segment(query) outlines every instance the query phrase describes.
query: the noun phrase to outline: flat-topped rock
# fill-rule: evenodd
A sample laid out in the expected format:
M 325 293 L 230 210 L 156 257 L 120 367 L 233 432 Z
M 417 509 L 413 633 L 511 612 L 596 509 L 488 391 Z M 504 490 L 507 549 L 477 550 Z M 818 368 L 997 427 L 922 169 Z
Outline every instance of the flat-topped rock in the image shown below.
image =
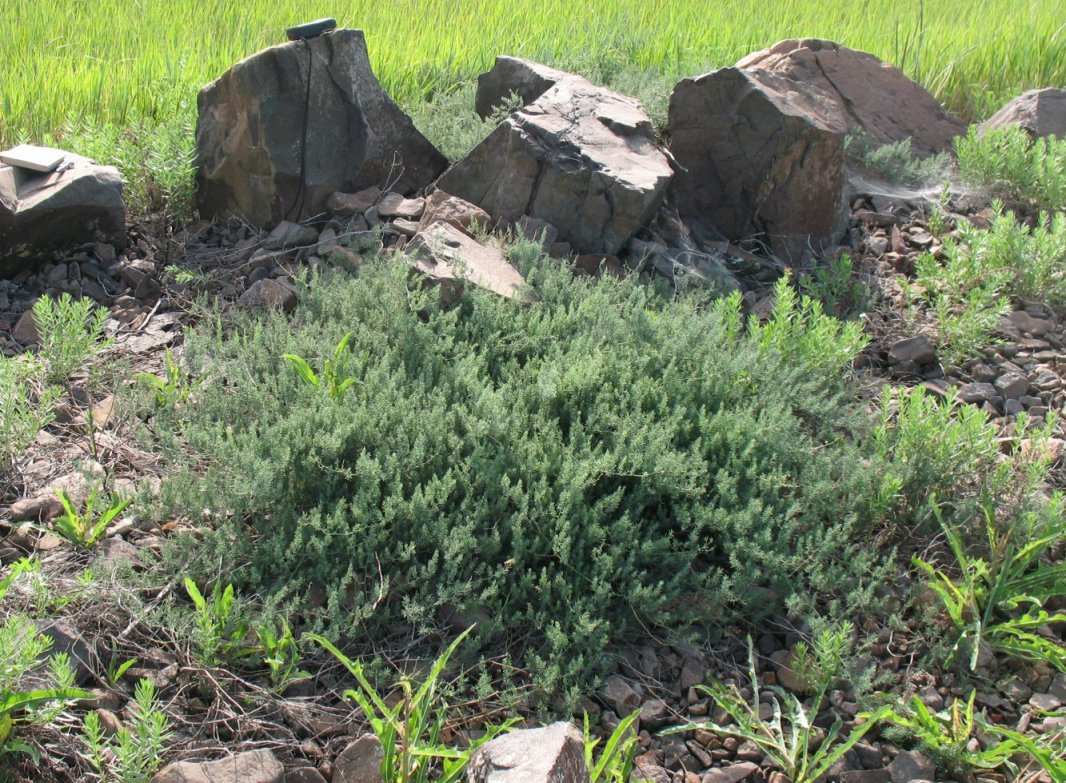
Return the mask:
M 994 129 L 1013 126 L 1023 129 L 1033 138 L 1052 136 L 1066 140 L 1066 89 L 1058 88 L 1045 88 L 1029 91 L 1013 99 L 986 121 L 979 126 L 979 133 Z
M 435 222 L 414 236 L 405 249 L 417 270 L 440 285 L 444 291 L 442 299 L 448 303 L 466 281 L 507 298 L 519 298 L 524 281 L 521 273 L 507 260 L 499 249 L 479 243 L 459 228 L 444 222 Z
M 99 242 L 125 248 L 126 214 L 120 174 L 116 168 L 101 165 L 81 156 L 67 155 L 60 172 L 42 173 L 0 164 L 0 277 L 12 276 L 24 269 L 36 269 L 56 257 Z

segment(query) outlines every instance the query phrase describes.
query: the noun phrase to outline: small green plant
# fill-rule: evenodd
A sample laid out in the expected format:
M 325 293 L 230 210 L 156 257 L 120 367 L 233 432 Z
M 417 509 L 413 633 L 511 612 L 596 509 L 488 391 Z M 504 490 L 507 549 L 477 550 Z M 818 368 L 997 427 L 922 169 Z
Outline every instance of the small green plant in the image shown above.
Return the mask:
M 771 687 L 773 716 L 769 721 L 760 718 L 760 686 L 755 666 L 754 649 L 749 637 L 749 673 L 752 701 L 748 703 L 735 685 L 726 686 L 716 683 L 697 687 L 708 695 L 732 720 L 728 726 L 712 722 L 696 722 L 670 728 L 660 733 L 667 735 L 700 729 L 754 743 L 763 753 L 769 762 L 780 769 L 795 783 L 812 783 L 821 776 L 890 712 L 890 708 L 885 706 L 865 716 L 865 722 L 854 727 L 847 737 L 840 741 L 842 722 L 838 716 L 823 738 L 818 742 L 813 721 L 821 709 L 830 679 L 823 679 L 816 689 L 809 709 L 805 709 L 800 699 L 776 686 Z
M 12 359 L 0 353 L 0 477 L 14 469 L 18 460 L 35 440 L 40 430 L 53 420 L 53 408 L 60 391 L 54 387 L 39 388 L 40 364 L 27 358 Z
M 257 628 L 256 632 L 264 661 L 269 668 L 271 686 L 279 692 L 295 680 L 309 676 L 307 672 L 299 670 L 300 652 L 299 645 L 288 623 L 282 619 L 280 632 L 276 633 L 273 628 Z
M 344 691 L 344 698 L 355 701 L 363 711 L 384 752 L 381 768 L 383 783 L 427 783 L 431 780 L 448 783 L 459 780 L 472 752 L 482 744 L 511 728 L 514 720 L 490 727 L 466 748 L 446 747 L 440 739 L 447 715 L 447 705 L 438 699 L 437 689 L 446 664 L 459 645 L 472 632 L 470 628 L 458 636 L 435 661 L 421 684 L 417 685 L 405 677 L 397 684 L 402 697 L 391 707 L 369 681 L 360 663 L 349 659 L 325 638 L 316 634 L 307 634 L 308 638 L 324 647 L 355 677 L 358 687 Z M 434 775 L 434 766 L 438 761 L 441 769 Z
M 324 388 L 332 400 L 341 400 L 347 391 L 356 381 L 356 377 L 347 377 L 350 354 L 348 344 L 351 337 L 350 333 L 344 336 L 334 350 L 333 358 L 324 360 L 322 368 L 321 377 L 312 370 L 306 360 L 297 355 L 285 353 L 281 357 L 290 362 L 302 380 L 309 385 Z M 359 372 L 364 370 L 369 360 L 369 354 L 365 352 L 359 358 Z
M 944 521 L 940 508 L 933 504 L 933 509 L 942 527 L 959 571 L 958 578 L 917 557 L 912 561 L 930 577 L 929 586 L 941 600 L 949 620 L 959 635 L 952 654 L 964 653 L 970 670 L 976 668 L 982 645 L 1027 660 L 1042 660 L 1066 673 L 1066 646 L 1039 633 L 1046 624 L 1066 621 L 1066 613 L 1049 613 L 1044 607 L 1046 600 L 1066 594 L 1066 564 L 1046 562 L 1045 557 L 1066 537 L 1066 496 L 1058 492 L 1050 498 L 1046 510 L 1021 512 L 1003 526 L 997 522 L 995 506 L 987 501 L 982 507 L 989 559 L 967 553 L 959 528 Z
M 91 491 L 81 512 L 76 509 L 73 502 L 63 490 L 57 490 L 56 495 L 63 506 L 64 513 L 53 520 L 53 531 L 63 539 L 82 549 L 91 549 L 103 538 L 111 524 L 131 502 L 131 498 L 122 498 L 113 493 L 109 498 L 107 507 L 101 512 L 96 508 L 101 487 L 97 485 Z
M 47 673 L 40 673 L 41 659 L 49 654 L 53 640 L 40 634 L 31 620 L 21 615 L 13 615 L 0 624 L 0 756 L 9 752 L 27 752 L 39 762 L 36 751 L 28 745 L 13 738 L 18 723 L 48 723 L 55 719 L 70 700 L 88 698 L 91 694 L 74 687 L 74 673 L 67 655 L 59 652 L 47 659 Z M 39 560 L 22 558 L 13 564 L 8 572 L 0 581 L 0 599 L 2 599 L 19 576 L 39 570 Z M 39 687 L 29 686 L 31 673 L 41 681 Z
M 109 347 L 112 341 L 102 337 L 108 316 L 108 309 L 96 307 L 89 298 L 74 299 L 67 293 L 62 293 L 57 300 L 45 294 L 34 304 L 33 313 L 39 337 L 39 355 L 45 366 L 44 377 L 49 384 L 63 384 L 93 357 Z
M 606 741 L 592 735 L 588 712 L 583 715 L 584 750 L 586 766 L 589 771 L 590 783 L 628 783 L 634 767 L 634 757 L 639 738 L 633 726 L 639 715 L 639 710 L 620 720 Z M 605 742 L 602 751 L 597 754 L 596 750 L 601 742 Z
M 904 705 L 891 710 L 885 715 L 885 719 L 921 743 L 936 763 L 954 775 L 972 780 L 972 770 L 991 770 L 1004 766 L 1015 769 L 1012 757 L 1024 749 L 1015 739 L 1006 737 L 1000 742 L 973 749 L 971 742 L 977 729 L 987 730 L 988 724 L 976 718 L 974 712 L 976 691 L 972 691 L 967 702 L 957 698 L 949 710 L 935 714 L 915 695 Z
M 184 580 L 186 591 L 196 610 L 193 639 L 198 658 L 207 665 L 219 665 L 228 658 L 250 654 L 252 652 L 245 643 L 247 625 L 235 618 L 235 595 L 233 585 L 229 584 L 223 589 L 219 581 L 213 585 L 210 602 L 206 599 L 192 579 L 187 576 Z
M 826 310 L 833 315 L 860 314 L 869 307 L 869 295 L 863 285 L 855 279 L 852 258 L 846 254 L 842 254 L 824 263 L 820 263 L 810 272 L 799 278 L 799 285 L 806 295 L 821 302 Z
M 989 189 L 994 195 L 1012 198 L 1042 210 L 1060 210 L 1066 208 L 1066 140 L 1049 137 L 1031 139 L 1025 130 L 1017 127 L 1005 127 L 980 133 L 975 126 L 967 134 L 956 138 L 955 145 L 961 176 L 968 184 Z
M 794 647 L 789 667 L 804 686 L 803 693 L 810 694 L 816 692 L 822 683 L 828 683 L 843 670 L 846 658 L 851 652 L 854 627 L 851 622 L 845 621 L 822 628 L 815 634 L 810 645 L 805 641 L 798 642 Z
M 120 727 L 113 737 L 106 737 L 97 711 L 91 712 L 85 717 L 83 739 L 86 749 L 84 756 L 94 768 L 101 783 L 147 783 L 161 765 L 166 743 L 171 735 L 168 717 L 156 704 L 155 685 L 148 679 L 141 679 L 136 686 L 129 725 Z
M 187 375 L 183 370 L 178 362 L 174 360 L 170 352 L 167 348 L 164 355 L 164 373 L 163 378 L 151 373 L 143 372 L 136 375 L 136 379 L 150 390 L 153 394 L 154 403 L 157 408 L 172 408 L 186 401 L 192 392 L 193 385 Z

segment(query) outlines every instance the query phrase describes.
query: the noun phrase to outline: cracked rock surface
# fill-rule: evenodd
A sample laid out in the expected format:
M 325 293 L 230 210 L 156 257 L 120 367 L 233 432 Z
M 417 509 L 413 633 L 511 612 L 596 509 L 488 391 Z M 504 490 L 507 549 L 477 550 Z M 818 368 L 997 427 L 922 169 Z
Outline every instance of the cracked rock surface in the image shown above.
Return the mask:
M 577 253 L 616 254 L 658 209 L 673 174 L 666 157 L 656 146 L 650 121 L 638 101 L 604 89 L 574 75 L 557 81 L 531 103 L 513 113 L 465 158 L 457 163 L 438 180 L 438 188 L 485 209 L 498 225 L 511 225 L 524 215 L 544 221 L 557 228 L 559 241 L 568 242 Z
M 370 67 L 363 31 L 345 29 L 304 42 L 293 42 L 271 47 L 240 62 L 199 93 L 196 144 L 198 204 L 204 218 L 240 213 L 257 227 L 271 227 L 286 219 L 295 221 L 324 211 L 328 197 L 336 191 L 353 192 L 387 181 L 402 195 L 420 189 L 446 168 L 446 159 L 415 127 L 410 118 L 386 95 Z M 307 137 L 303 141 L 303 120 L 307 112 Z M 300 192 L 301 170 L 306 187 Z

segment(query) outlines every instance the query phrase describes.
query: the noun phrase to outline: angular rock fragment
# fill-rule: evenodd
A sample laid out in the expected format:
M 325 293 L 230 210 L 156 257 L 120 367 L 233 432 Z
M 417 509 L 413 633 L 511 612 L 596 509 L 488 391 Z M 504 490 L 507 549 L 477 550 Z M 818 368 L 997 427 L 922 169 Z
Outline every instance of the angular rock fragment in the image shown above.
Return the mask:
M 882 146 L 910 138 L 913 152 L 925 156 L 950 149 L 954 137 L 965 132 L 967 126 L 960 118 L 947 111 L 925 88 L 908 78 L 902 71 L 871 54 L 846 47 L 831 41 L 818 39 L 788 39 L 744 58 L 735 66 L 743 70 L 777 74 L 793 81 L 817 87 L 826 98 L 820 115 L 831 129 L 841 134 L 860 131 Z
M 478 749 L 471 757 L 466 776 L 468 783 L 588 783 L 589 772 L 584 759 L 583 740 L 581 733 L 568 723 L 560 722 L 541 728 L 520 730 L 495 738 Z
M 988 130 L 1011 126 L 1020 127 L 1033 138 L 1051 136 L 1061 139 L 1066 138 L 1066 88 L 1045 88 L 1026 92 L 1010 101 L 990 118 L 979 126 L 978 131 L 983 134 Z
M 427 198 L 424 211 L 420 221 L 420 228 L 424 229 L 437 222 L 447 223 L 466 232 L 470 233 L 474 224 L 478 224 L 482 229 L 487 229 L 491 220 L 487 212 L 479 207 L 443 191 L 437 190 Z
M 478 115 L 484 119 L 489 117 L 514 94 L 523 106 L 533 102 L 560 81 L 576 78 L 575 75 L 534 62 L 507 56 L 498 56 L 491 70 L 479 76 L 475 100 L 475 108 Z
M 638 102 L 567 74 L 530 103 L 507 118 L 467 156 L 442 175 L 436 186 L 486 210 L 497 224 L 510 225 L 524 215 L 546 221 L 558 230 L 559 240 L 569 242 L 577 253 L 616 254 L 658 209 L 672 175 L 667 159 L 655 144 L 651 123 Z
M 122 192 L 122 183 L 118 170 L 75 155 L 68 155 L 58 171 L 42 173 L 0 164 L 0 277 L 12 276 L 24 269 L 34 271 L 56 254 L 69 252 L 96 243 L 105 243 L 125 247 L 126 215 Z
M 508 262 L 501 251 L 478 242 L 459 229 L 447 223 L 437 222 L 415 235 L 405 249 L 417 270 L 443 287 L 442 299 L 448 303 L 460 289 L 463 279 L 511 300 L 519 297 L 524 280 L 518 270 Z
M 167 765 L 152 778 L 152 783 L 282 783 L 285 776 L 285 769 L 272 752 L 265 750 L 254 750 L 210 762 L 178 762 Z
M 273 226 L 285 218 L 295 221 L 324 212 L 329 196 L 336 191 L 350 193 L 395 179 L 394 189 L 406 194 L 430 183 L 446 166 L 446 158 L 418 132 L 410 118 L 386 95 L 372 72 L 362 31 L 345 29 L 309 40 L 276 45 L 241 61 L 199 93 L 196 158 L 198 202 L 204 218 L 239 211 L 256 226 Z M 302 138 L 305 107 L 307 123 L 306 144 Z

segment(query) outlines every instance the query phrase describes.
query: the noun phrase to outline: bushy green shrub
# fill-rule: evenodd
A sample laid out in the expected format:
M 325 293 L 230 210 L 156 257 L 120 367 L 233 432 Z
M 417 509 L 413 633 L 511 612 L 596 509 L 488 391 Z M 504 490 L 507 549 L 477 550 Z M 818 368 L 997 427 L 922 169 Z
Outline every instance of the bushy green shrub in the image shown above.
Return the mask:
M 51 421 L 58 390 L 52 387 L 42 388 L 38 380 L 40 365 L 26 357 L 11 359 L 0 353 L 0 481 L 14 468 L 16 462 L 34 441 L 39 431 Z
M 951 158 L 946 152 L 922 158 L 915 154 L 909 137 L 894 143 L 879 145 L 869 135 L 858 133 L 849 135 L 845 139 L 845 151 L 849 158 L 870 172 L 889 181 L 911 186 L 929 186 L 939 184 L 951 177 Z
M 972 357 L 975 349 L 988 342 L 1000 319 L 1010 308 L 1010 295 L 1045 302 L 1058 308 L 1066 304 L 1066 215 L 1057 212 L 1052 218 L 1043 213 L 1032 230 L 1017 221 L 1013 212 L 1003 210 L 1002 203 L 994 202 L 996 214 L 987 230 L 966 221 L 959 222 L 956 238 L 945 238 L 942 260 L 927 252 L 916 259 L 916 280 L 923 300 L 932 308 L 937 320 L 940 345 L 950 360 L 959 361 Z
M 189 470 L 176 469 L 162 487 L 162 513 L 213 514 L 220 523 L 196 551 L 204 566 L 219 557 L 233 566 L 227 577 L 269 596 L 325 591 L 325 606 L 309 612 L 332 635 L 405 622 L 432 629 L 449 605 L 480 619 L 479 633 L 536 639 L 541 682 L 551 688 L 596 676 L 606 642 L 639 623 L 704 622 L 833 599 L 861 600 L 878 558 L 861 533 L 873 520 L 881 480 L 865 434 L 871 423 L 844 377 L 862 342 L 860 327 L 825 317 L 817 303 L 796 299 L 784 281 L 770 322 L 745 328 L 737 296 L 713 303 L 695 293 L 675 300 L 668 291 L 629 280 L 586 281 L 552 265 L 525 265 L 535 303 L 523 305 L 472 289 L 449 311 L 400 264 L 369 262 L 354 276 L 312 279 L 294 319 L 244 316 L 188 336 L 190 371 L 205 378 L 200 394 L 181 408 L 159 410 L 154 424 L 164 440 L 194 450 Z M 292 372 L 280 355 L 291 352 L 314 363 L 330 355 L 347 332 L 351 352 L 371 359 L 339 405 Z
M 1051 137 L 1031 139 L 1022 128 L 1010 127 L 995 129 L 979 134 L 975 126 L 967 134 L 956 138 L 955 145 L 961 176 L 968 184 L 988 189 L 995 195 L 1011 198 L 1040 209 L 1049 210 L 1066 209 L 1066 139 Z

